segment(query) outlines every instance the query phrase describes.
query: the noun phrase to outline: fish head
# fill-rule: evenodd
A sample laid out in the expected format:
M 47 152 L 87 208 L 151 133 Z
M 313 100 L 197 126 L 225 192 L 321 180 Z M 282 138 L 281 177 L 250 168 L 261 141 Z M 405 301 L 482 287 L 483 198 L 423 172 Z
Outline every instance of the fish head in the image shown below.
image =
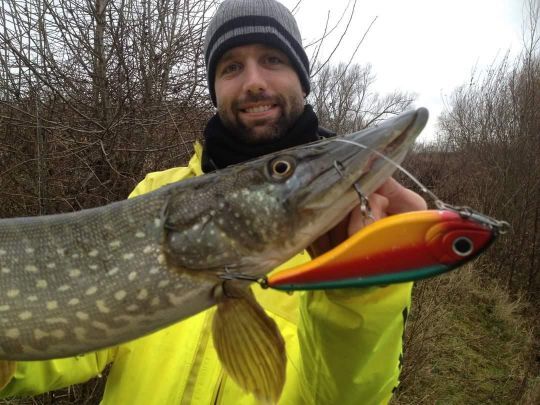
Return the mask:
M 427 110 L 422 108 L 387 120 L 379 126 L 339 137 L 326 139 L 277 152 L 207 175 L 204 181 L 197 180 L 197 187 L 193 187 L 179 198 L 174 199 L 176 207 L 171 206 L 173 227 L 183 232 L 168 232 L 168 257 L 177 258 L 177 265 L 184 268 L 218 270 L 226 269 L 255 275 L 263 275 L 307 247 L 318 237 L 341 221 L 359 201 L 354 184 L 367 196 L 373 192 L 396 170 L 396 166 L 383 156 L 400 163 L 425 125 L 428 115 Z

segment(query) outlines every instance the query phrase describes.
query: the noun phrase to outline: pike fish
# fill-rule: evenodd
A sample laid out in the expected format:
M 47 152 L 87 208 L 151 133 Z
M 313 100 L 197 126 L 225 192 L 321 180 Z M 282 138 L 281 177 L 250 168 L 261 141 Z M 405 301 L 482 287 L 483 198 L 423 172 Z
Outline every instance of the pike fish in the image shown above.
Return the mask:
M 387 120 L 379 126 L 342 137 L 369 147 L 364 150 L 331 138 L 281 151 L 213 173 L 169 185 L 146 195 L 96 208 L 58 215 L 0 220 L 0 359 L 15 361 L 43 360 L 77 355 L 112 346 L 145 335 L 221 303 L 222 315 L 243 309 L 241 302 L 254 301 L 245 288 L 246 282 L 224 282 L 223 277 L 238 275 L 261 277 L 305 248 L 344 218 L 359 201 L 353 184 L 367 196 L 378 188 L 396 168 L 378 154 L 382 154 L 400 163 L 427 121 L 428 110 L 421 108 Z M 235 330 L 218 335 L 226 344 Z M 227 327 L 218 321 L 214 326 L 215 335 Z M 228 297 L 243 297 L 234 305 L 229 305 Z M 265 316 L 260 308 L 252 312 L 257 316 Z M 257 392 L 257 388 L 244 384 L 244 388 Z M 275 399 L 277 394 L 261 393 Z M 269 330 L 277 329 L 268 323 Z

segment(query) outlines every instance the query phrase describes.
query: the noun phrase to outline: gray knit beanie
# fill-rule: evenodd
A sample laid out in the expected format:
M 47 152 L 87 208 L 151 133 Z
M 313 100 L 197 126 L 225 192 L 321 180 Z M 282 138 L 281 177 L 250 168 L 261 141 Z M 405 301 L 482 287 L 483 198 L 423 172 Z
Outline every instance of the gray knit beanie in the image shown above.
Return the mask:
M 225 0 L 219 7 L 208 27 L 205 40 L 205 59 L 209 92 L 215 106 L 216 102 L 214 83 L 216 66 L 220 58 L 227 50 L 239 46 L 256 43 L 264 44 L 279 49 L 287 55 L 299 77 L 303 89 L 308 95 L 310 90 L 309 73 L 309 60 L 303 48 L 301 37 L 297 24 L 293 16 L 285 6 L 274 0 Z

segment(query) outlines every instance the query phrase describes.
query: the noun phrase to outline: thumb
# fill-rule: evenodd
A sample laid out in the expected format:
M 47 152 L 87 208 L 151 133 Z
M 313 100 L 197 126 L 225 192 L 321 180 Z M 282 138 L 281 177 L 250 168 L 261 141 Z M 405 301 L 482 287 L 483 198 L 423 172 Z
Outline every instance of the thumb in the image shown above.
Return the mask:
M 390 178 L 375 192 L 387 198 L 389 202 L 387 209 L 387 214 L 396 214 L 411 211 L 423 210 L 427 209 L 426 201 L 418 194 L 413 191 L 408 189 L 392 178 Z
M 5 360 L 0 360 L 0 390 L 1 390 L 8 385 L 12 378 L 15 373 L 16 367 L 16 363 L 15 361 Z

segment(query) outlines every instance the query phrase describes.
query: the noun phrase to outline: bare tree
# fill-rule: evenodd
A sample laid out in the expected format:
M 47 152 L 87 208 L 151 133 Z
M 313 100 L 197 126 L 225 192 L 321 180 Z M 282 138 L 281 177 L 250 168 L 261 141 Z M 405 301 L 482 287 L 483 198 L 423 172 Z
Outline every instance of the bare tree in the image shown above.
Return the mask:
M 406 93 L 396 92 L 383 96 L 376 92 L 374 88 L 375 78 L 370 65 L 363 66 L 356 64 L 350 65 L 343 63 L 336 66 L 328 65 L 319 70 L 318 74 L 312 79 L 312 92 L 309 98 L 318 114 L 321 125 L 329 128 L 339 133 L 346 133 L 359 130 L 378 123 L 392 115 L 398 114 L 407 109 L 414 100 L 414 96 Z
M 202 47 L 204 30 L 215 7 L 215 1 L 146 0 L 112 2 L 108 0 L 23 0 L 5 0 L 0 11 L 2 22 L 0 30 L 0 76 L 3 90 L 0 107 L 0 145 L 6 157 L 0 165 L 0 179 L 5 200 L 3 216 L 34 213 L 49 213 L 96 205 L 124 197 L 146 171 L 179 164 L 191 153 L 190 145 L 200 133 L 202 125 L 212 108 L 207 98 Z
M 512 226 L 512 237 L 501 239 L 496 248 L 490 251 L 489 262 L 493 274 L 505 280 L 506 284 L 512 291 L 524 290 L 532 300 L 540 287 L 540 244 L 538 238 L 540 221 L 540 111 L 537 106 L 540 99 L 540 56 L 538 24 L 539 18 L 538 3 L 531 0 L 529 4 L 528 27 L 524 52 L 516 62 L 511 62 L 508 56 L 483 74 L 474 74 L 469 84 L 457 89 L 451 97 L 448 110 L 443 113 L 440 119 L 440 138 L 436 147 L 444 153 L 445 165 L 439 165 L 441 176 L 436 190 L 442 197 L 451 202 L 470 205 L 498 218 L 508 220 Z

